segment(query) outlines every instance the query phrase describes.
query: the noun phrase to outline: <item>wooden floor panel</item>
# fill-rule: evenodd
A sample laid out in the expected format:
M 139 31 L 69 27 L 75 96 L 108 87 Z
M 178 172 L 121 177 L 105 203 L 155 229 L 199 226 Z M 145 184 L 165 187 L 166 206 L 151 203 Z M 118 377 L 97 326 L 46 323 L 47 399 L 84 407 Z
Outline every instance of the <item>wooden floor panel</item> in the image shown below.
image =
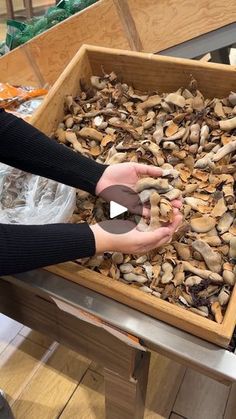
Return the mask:
M 46 362 L 41 365 L 29 384 L 22 393 L 20 399 L 15 402 L 13 406 L 13 413 L 17 419 L 52 419 L 57 418 L 72 395 L 84 375 L 90 364 L 89 360 L 62 346 L 58 345 L 55 350 Z
M 59 418 L 62 419 L 105 419 L 105 408 L 104 385 L 104 377 L 94 371 L 88 370 L 82 381 L 75 392 L 68 404 Z
M 30 341 L 19 335 L 18 334 L 2 353 L 0 356 L 0 388 L 4 389 L 8 400 L 11 404 L 20 397 L 21 393 L 31 380 L 37 370 L 40 366 L 47 351 L 42 347 Z
M 20 334 L 22 336 L 23 336 L 29 340 L 47 349 L 53 342 L 53 340 L 45 335 L 33 330 L 26 326 L 25 326 L 21 329 Z
M 188 369 L 184 379 L 173 409 L 173 411 L 190 419 L 222 419 L 229 394 L 230 388 L 207 377 L 192 370 Z

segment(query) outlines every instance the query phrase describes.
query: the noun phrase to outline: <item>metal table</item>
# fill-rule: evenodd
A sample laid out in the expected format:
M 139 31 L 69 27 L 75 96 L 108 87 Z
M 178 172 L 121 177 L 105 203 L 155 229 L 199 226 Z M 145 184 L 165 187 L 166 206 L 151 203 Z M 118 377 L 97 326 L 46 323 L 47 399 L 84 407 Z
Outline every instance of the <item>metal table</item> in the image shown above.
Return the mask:
M 0 311 L 26 325 L 46 334 L 104 366 L 106 410 L 106 417 L 114 419 L 139 419 L 143 418 L 149 362 L 149 350 L 153 350 L 226 384 L 236 381 L 236 358 L 235 354 L 175 328 L 124 305 L 41 269 L 26 273 L 3 278 L 0 282 Z M 94 324 L 90 324 L 85 320 L 74 317 L 74 310 L 81 310 L 106 322 L 107 328 Z M 115 330 L 128 332 L 140 339 L 138 343 L 133 345 L 121 340 L 119 335 L 110 333 L 109 326 Z M 67 306 L 67 312 L 62 309 L 61 305 Z

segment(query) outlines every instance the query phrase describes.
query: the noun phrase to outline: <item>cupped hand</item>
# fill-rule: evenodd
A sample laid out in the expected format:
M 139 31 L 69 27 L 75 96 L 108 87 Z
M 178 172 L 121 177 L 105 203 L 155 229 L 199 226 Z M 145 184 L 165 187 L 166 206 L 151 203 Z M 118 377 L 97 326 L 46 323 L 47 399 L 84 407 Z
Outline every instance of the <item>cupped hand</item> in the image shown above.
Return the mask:
M 109 201 L 114 200 L 114 196 L 109 197 L 109 187 L 114 186 L 125 186 L 124 190 L 122 192 L 122 188 L 119 188 L 119 192 L 116 197 L 115 202 L 116 202 L 122 205 L 125 202 L 132 203 L 132 207 L 127 207 L 131 212 L 146 217 L 150 217 L 150 210 L 147 206 L 143 205 L 141 207 L 136 190 L 135 192 L 136 185 L 141 176 L 153 177 L 154 178 L 161 177 L 163 172 L 160 168 L 154 166 L 129 162 L 131 163 L 125 163 L 115 164 L 107 167 L 97 184 L 95 192 L 97 196 L 100 196 L 109 202 Z M 174 200 L 172 203 L 173 207 L 180 208 L 181 206 L 181 200 Z M 133 192 L 134 195 L 132 199 L 127 199 L 126 193 L 132 194 Z
M 127 186 L 135 191 L 135 186 L 141 175 L 149 176 L 154 178 L 162 176 L 162 170 L 159 168 L 154 166 L 129 162 L 131 163 L 121 163 L 112 165 L 107 167 L 97 184 L 96 189 L 96 195 L 101 195 L 103 190 L 109 186 L 122 185 Z
M 173 235 L 180 225 L 182 221 L 182 216 L 178 209 L 174 209 L 174 218 L 173 222 L 152 231 L 144 232 L 139 230 L 137 226 L 130 221 L 116 220 L 106 221 L 90 226 L 90 227 L 94 234 L 96 246 L 96 253 L 98 254 L 107 251 L 115 252 L 116 251 L 129 254 L 139 254 L 146 253 L 154 249 L 162 246 L 169 242 Z M 112 231 L 113 233 L 107 232 Z

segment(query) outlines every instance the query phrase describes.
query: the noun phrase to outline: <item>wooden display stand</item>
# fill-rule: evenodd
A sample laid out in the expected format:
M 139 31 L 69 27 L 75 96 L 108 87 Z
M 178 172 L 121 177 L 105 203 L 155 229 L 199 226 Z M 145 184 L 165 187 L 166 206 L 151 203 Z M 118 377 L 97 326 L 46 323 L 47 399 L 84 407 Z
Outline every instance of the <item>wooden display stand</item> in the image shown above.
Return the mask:
M 196 61 L 161 57 L 151 54 L 117 50 L 91 46 L 83 46 L 76 55 L 50 91 L 42 105 L 35 114 L 30 122 L 46 134 L 50 135 L 64 116 L 64 99 L 66 95 L 77 95 L 80 84 L 80 80 L 89 83 L 91 75 L 102 75 L 102 68 L 107 73 L 114 71 L 120 79 L 141 91 L 154 90 L 169 92 L 177 90 L 181 86 L 188 86 L 191 74 L 199 83 L 199 88 L 205 96 L 210 98 L 226 96 L 235 87 L 236 79 L 235 68 L 225 65 L 202 63 Z M 191 312 L 186 316 L 186 312 L 181 308 L 131 287 L 97 273 L 84 268 L 75 263 L 69 262 L 48 268 L 51 272 L 103 294 L 127 305 L 209 341 L 222 346 L 227 346 L 231 338 L 235 326 L 236 318 L 235 302 L 236 298 L 236 285 L 235 287 L 222 324 L 218 324 Z
M 236 21 L 236 0 L 229 0 L 223 3 L 219 0 L 186 0 L 180 1 L 176 0 L 101 0 L 94 5 L 75 15 L 0 58 L 0 81 L 16 84 L 29 85 L 41 87 L 53 84 L 82 44 L 87 43 L 108 47 L 127 49 L 150 52 L 158 52 L 229 24 Z

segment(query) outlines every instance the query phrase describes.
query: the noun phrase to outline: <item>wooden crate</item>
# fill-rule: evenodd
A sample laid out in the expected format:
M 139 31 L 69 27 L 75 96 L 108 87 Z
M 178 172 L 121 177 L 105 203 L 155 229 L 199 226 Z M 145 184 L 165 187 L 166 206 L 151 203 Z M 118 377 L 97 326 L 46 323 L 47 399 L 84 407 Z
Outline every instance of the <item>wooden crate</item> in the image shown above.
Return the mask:
M 102 67 L 107 72 L 115 71 L 122 80 L 140 90 L 157 90 L 161 92 L 170 92 L 188 84 L 191 75 L 198 80 L 200 89 L 206 97 L 225 97 L 231 90 L 235 90 L 236 80 L 236 68 L 224 65 L 204 63 L 188 60 L 160 57 L 150 54 L 117 50 L 85 45 L 79 51 L 54 85 L 44 102 L 33 118 L 31 123 L 47 134 L 51 134 L 64 115 L 64 96 L 69 95 L 76 95 L 79 90 L 80 80 L 89 81 L 91 75 L 102 75 Z M 82 267 L 75 263 L 71 262 L 49 267 L 50 271 L 70 280 L 96 291 L 161 320 L 221 346 L 227 346 L 234 330 L 236 319 L 236 287 L 235 287 L 222 324 L 218 324 L 208 319 L 201 317 L 194 313 L 185 310 L 172 304 L 139 291 L 124 284 Z
M 0 81 L 10 83 L 43 87 L 46 83 L 53 84 L 80 47 L 85 43 L 108 47 L 151 52 L 158 52 L 206 33 L 236 21 L 236 4 L 235 0 L 224 2 L 220 0 L 131 0 L 101 0 L 95 4 L 79 13 L 74 15 L 11 52 L 0 58 Z

